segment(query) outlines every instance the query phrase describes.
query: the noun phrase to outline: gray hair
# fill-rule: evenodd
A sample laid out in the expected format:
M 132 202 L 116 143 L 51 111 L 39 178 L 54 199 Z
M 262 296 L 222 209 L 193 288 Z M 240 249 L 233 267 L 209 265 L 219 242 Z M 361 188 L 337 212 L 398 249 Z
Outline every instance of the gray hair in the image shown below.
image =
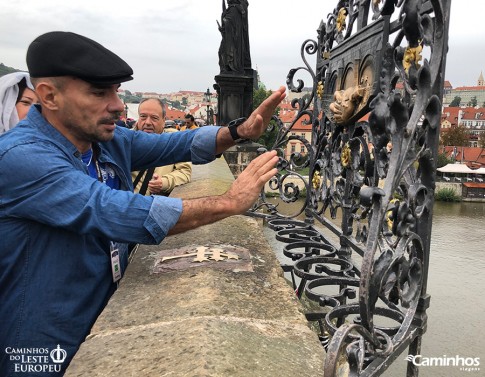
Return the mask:
M 143 103 L 149 100 L 153 100 L 157 101 L 160 105 L 162 109 L 162 116 L 164 120 L 166 117 L 166 110 L 165 105 L 161 99 L 157 98 L 145 98 L 140 101 L 139 106 Z

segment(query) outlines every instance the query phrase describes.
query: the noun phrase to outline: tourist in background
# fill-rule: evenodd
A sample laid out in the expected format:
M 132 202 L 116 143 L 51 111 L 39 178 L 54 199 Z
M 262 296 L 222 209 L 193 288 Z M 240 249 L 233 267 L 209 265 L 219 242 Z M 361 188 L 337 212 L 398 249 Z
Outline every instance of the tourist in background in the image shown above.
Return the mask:
M 19 121 L 25 118 L 32 104 L 38 101 L 28 73 L 24 72 L 14 72 L 0 77 L 0 134 L 1 134 L 16 126 Z
M 133 172 L 132 173 L 134 192 L 144 195 L 151 195 L 151 194 L 168 196 L 175 187 L 190 182 L 192 170 L 192 166 L 190 162 L 182 162 Z M 162 101 L 156 98 L 143 99 L 138 108 L 138 113 L 139 117 L 134 129 L 137 131 L 160 134 L 163 132 L 168 133 L 177 132 L 176 128 L 165 128 L 165 106 Z
M 197 129 L 198 127 L 198 126 L 195 122 L 195 118 L 190 114 L 186 114 L 184 118 L 185 118 L 185 124 L 180 127 L 180 131 L 190 130 Z
M 127 114 L 126 107 L 125 109 L 121 114 L 119 118 L 115 123 L 117 126 L 121 127 L 130 128 L 127 122 Z

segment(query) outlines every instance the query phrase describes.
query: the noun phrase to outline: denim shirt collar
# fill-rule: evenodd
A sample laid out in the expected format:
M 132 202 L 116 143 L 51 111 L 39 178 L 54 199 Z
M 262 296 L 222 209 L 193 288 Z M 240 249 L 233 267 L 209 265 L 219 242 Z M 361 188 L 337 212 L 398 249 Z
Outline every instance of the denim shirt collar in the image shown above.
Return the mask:
M 69 155 L 76 157 L 76 159 L 80 159 L 81 154 L 73 144 L 60 132 L 48 122 L 42 114 L 42 110 L 40 104 L 36 104 L 30 107 L 27 117 L 29 123 L 31 127 L 35 127 L 51 141 L 55 142 L 63 147 Z

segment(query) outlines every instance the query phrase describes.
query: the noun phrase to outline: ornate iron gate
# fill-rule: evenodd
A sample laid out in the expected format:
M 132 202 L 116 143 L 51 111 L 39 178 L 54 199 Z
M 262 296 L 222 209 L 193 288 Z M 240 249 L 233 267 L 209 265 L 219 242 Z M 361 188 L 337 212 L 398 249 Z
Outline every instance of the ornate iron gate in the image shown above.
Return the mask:
M 426 291 L 437 153 L 448 34 L 450 0 L 341 0 L 319 29 L 317 41 L 305 40 L 300 52 L 305 65 L 291 70 L 286 81 L 292 92 L 301 92 L 305 82 L 294 83 L 296 72 L 306 71 L 313 79 L 311 95 L 291 102 L 298 113 L 291 123 L 285 124 L 277 117 L 278 136 L 273 148 L 280 151 L 280 172 L 269 184 L 279 195 L 280 199 L 297 207 L 292 215 L 284 215 L 265 193 L 260 199 L 250 215 L 266 217 L 278 240 L 286 243 L 283 254 L 295 262 L 282 267 L 290 275 L 297 294 L 318 304 L 318 309 L 307 314 L 307 319 L 319 325 L 322 344 L 326 347 L 325 377 L 340 375 L 347 368 L 350 376 L 379 376 L 408 347 L 409 356 L 419 354 L 422 336 L 425 331 L 430 297 Z M 312 125 L 311 142 L 292 132 L 293 125 L 303 120 Z M 288 142 L 302 144 L 304 151 L 285 156 L 285 146 Z M 407 376 L 418 376 L 417 367 L 409 360 Z M 316 54 L 316 71 L 309 65 L 306 56 Z M 298 172 L 308 167 L 308 177 Z M 293 219 L 304 212 L 305 220 Z

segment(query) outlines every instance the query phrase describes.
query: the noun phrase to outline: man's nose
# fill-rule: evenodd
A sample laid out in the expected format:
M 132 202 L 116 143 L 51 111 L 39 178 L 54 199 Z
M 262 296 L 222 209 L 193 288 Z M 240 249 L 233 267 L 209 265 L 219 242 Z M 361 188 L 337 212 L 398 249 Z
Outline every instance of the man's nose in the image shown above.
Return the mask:
M 118 95 L 116 90 L 110 98 L 110 102 L 108 106 L 108 111 L 113 112 L 117 112 L 122 113 L 125 109 L 125 105 Z

